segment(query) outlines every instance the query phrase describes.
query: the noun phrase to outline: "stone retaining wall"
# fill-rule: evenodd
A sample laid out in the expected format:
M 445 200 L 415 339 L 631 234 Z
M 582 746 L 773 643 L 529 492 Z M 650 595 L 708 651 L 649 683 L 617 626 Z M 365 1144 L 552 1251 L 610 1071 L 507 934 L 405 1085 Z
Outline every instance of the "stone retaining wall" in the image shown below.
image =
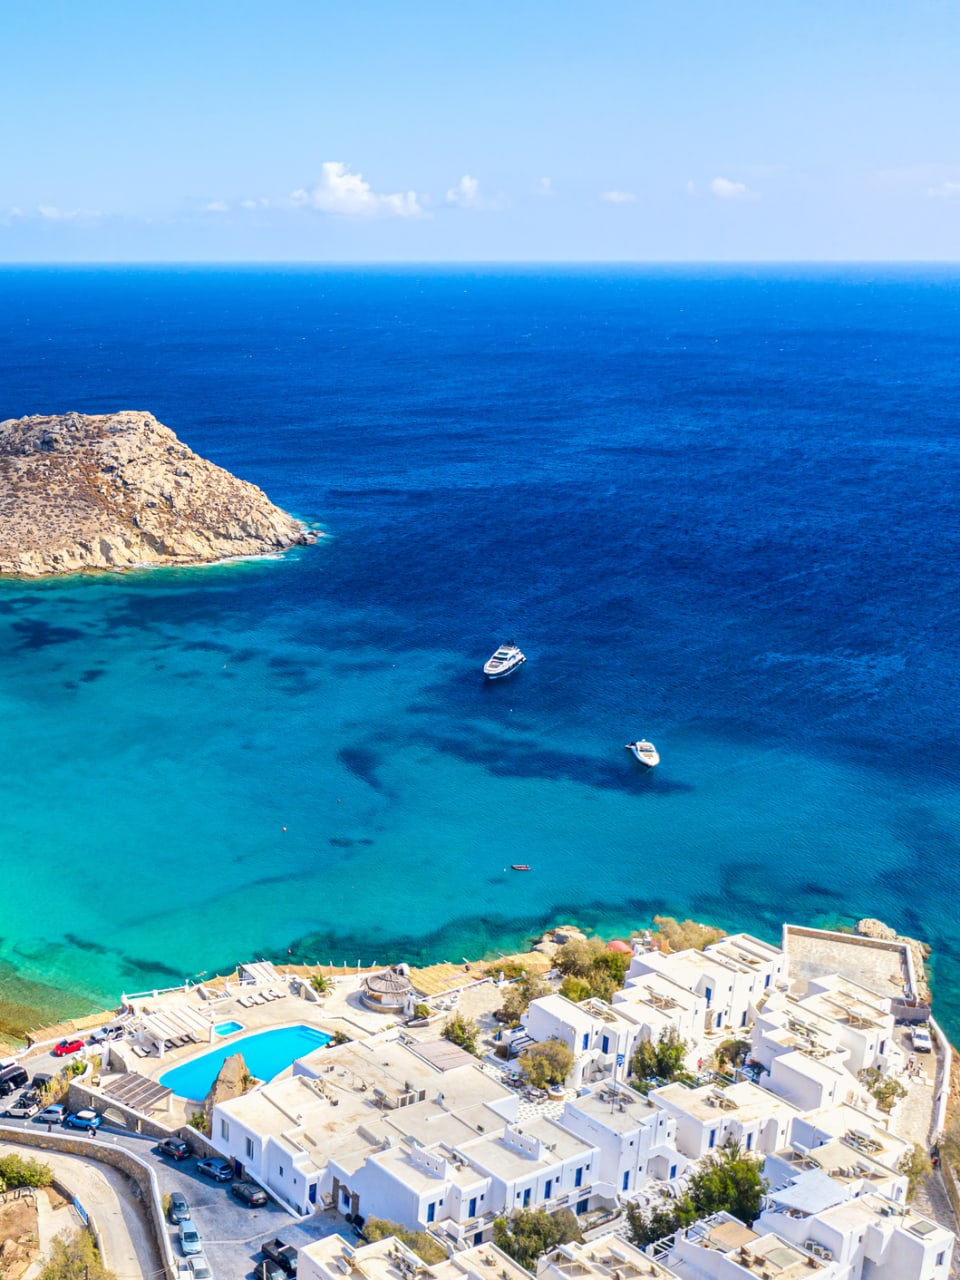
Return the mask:
M 0 1137 L 14 1143 L 43 1150 L 56 1151 L 111 1165 L 127 1176 L 136 1186 L 168 1280 L 178 1280 L 178 1264 L 173 1254 L 164 1221 L 162 1203 L 155 1173 L 149 1166 L 127 1150 L 86 1137 L 74 1137 L 59 1133 L 49 1133 L 42 1129 L 32 1130 L 0 1124 Z M 57 1189 L 71 1201 L 74 1197 L 72 1191 L 58 1184 Z

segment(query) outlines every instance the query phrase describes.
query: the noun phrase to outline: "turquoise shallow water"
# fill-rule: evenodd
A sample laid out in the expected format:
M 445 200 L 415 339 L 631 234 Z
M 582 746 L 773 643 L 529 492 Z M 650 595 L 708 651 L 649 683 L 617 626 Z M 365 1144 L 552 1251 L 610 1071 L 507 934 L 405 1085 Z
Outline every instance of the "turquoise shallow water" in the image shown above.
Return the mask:
M 330 1037 L 310 1027 L 300 1025 L 270 1030 L 236 1039 L 215 1050 L 210 1051 L 164 1073 L 160 1078 L 160 1083 L 182 1097 L 199 1101 L 205 1098 L 226 1058 L 238 1053 L 242 1054 L 247 1070 L 256 1078 L 268 1081 L 290 1066 L 297 1058 L 302 1057 L 330 1042 Z
M 782 920 L 833 925 L 874 914 L 935 944 L 938 1011 L 960 1029 L 960 953 L 954 937 L 960 856 L 958 493 L 957 363 L 960 278 L 949 273 L 632 272 L 500 273 L 178 271 L 6 272 L 1 353 L 7 415 L 40 409 L 149 407 L 200 452 L 261 485 L 285 507 L 324 524 L 328 538 L 276 561 L 106 579 L 0 585 L 0 999 L 17 973 L 97 1004 L 266 955 L 347 964 L 462 957 L 512 947 L 559 917 L 618 932 L 666 911 L 777 937 Z M 496 643 L 516 637 L 529 659 L 517 676 L 485 686 L 479 668 Z M 641 734 L 654 739 L 663 764 L 645 774 L 622 747 Z

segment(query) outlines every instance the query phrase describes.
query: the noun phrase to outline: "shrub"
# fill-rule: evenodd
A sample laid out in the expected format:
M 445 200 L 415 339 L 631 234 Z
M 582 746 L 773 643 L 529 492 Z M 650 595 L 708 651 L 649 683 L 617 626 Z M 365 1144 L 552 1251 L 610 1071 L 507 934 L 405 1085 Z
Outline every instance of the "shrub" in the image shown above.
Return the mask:
M 420 1257 L 428 1266 L 447 1260 L 447 1250 L 427 1232 L 412 1230 L 398 1223 L 385 1219 L 368 1217 L 363 1228 L 364 1234 L 370 1242 L 394 1236 Z
M 503 1004 L 496 1014 L 497 1019 L 512 1027 L 518 1026 L 531 1001 L 551 993 L 551 989 L 538 975 L 527 975 L 509 988 L 504 997 Z
M 208 1135 L 210 1132 L 210 1121 L 204 1112 L 195 1111 L 191 1115 L 188 1121 L 189 1126 L 201 1134 Z
M 413 1013 L 414 1019 L 429 1019 L 431 1012 L 429 1005 L 423 1002 L 419 1002 L 414 1006 Z
M 40 1275 L 40 1280 L 116 1280 L 115 1274 L 107 1269 L 90 1232 L 84 1228 L 69 1234 L 58 1235 L 52 1242 L 48 1259 Z
M 51 1185 L 53 1177 L 51 1168 L 31 1158 L 12 1154 L 0 1157 L 0 1182 L 4 1183 L 7 1189 L 26 1187 L 39 1188 Z
M 635 1245 L 642 1248 L 690 1224 L 699 1218 L 722 1211 L 727 1212 L 749 1226 L 757 1217 L 768 1185 L 761 1175 L 762 1162 L 760 1158 L 746 1154 L 734 1143 L 727 1143 L 691 1176 L 688 1192 L 674 1202 L 665 1202 L 645 1212 L 634 1203 L 628 1203 L 626 1207 L 628 1236 Z
M 310 977 L 310 985 L 313 990 L 319 994 L 323 994 L 329 991 L 333 986 L 333 982 L 331 978 L 325 975 L 320 974 L 316 974 Z
M 478 1027 L 475 1023 L 467 1019 L 461 1013 L 456 1013 L 445 1024 L 441 1033 L 444 1038 L 475 1056 L 480 1056 L 477 1044 Z
M 912 1200 L 923 1182 L 929 1177 L 933 1170 L 933 1165 L 929 1156 L 922 1146 L 914 1144 L 911 1150 L 904 1154 L 898 1166 L 898 1171 L 908 1176 L 908 1189 L 907 1196 L 908 1200 Z
M 701 924 L 689 919 L 679 922 L 675 918 L 656 915 L 653 922 L 660 948 L 666 953 L 689 949 L 703 950 L 707 946 L 723 937 L 724 931 L 714 927 Z
M 693 1083 L 693 1078 L 685 1069 L 684 1063 L 687 1046 L 680 1040 L 675 1028 L 664 1029 L 655 1045 L 651 1040 L 640 1040 L 631 1059 L 630 1072 L 636 1079 L 635 1088 L 644 1093 L 648 1092 L 655 1082 L 666 1083 L 677 1081 L 684 1083 Z
M 545 1253 L 561 1244 L 573 1241 L 581 1242 L 583 1238 L 575 1214 L 567 1208 L 552 1214 L 542 1208 L 535 1210 L 521 1210 L 506 1218 L 496 1218 L 493 1225 L 493 1243 L 529 1271 L 535 1273 L 538 1259 Z
M 554 1038 L 544 1042 L 534 1044 L 519 1060 L 519 1064 L 529 1080 L 535 1087 L 544 1088 L 552 1085 L 559 1086 L 563 1084 L 573 1065 L 574 1057 L 572 1050 L 559 1039 Z

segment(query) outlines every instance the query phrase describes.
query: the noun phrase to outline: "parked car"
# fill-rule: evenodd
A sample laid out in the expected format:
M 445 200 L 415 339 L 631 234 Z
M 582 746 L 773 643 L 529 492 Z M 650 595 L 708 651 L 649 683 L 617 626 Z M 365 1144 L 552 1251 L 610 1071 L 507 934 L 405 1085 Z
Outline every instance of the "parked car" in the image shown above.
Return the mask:
M 268 1203 L 268 1196 L 263 1189 L 250 1183 L 234 1182 L 231 1187 L 231 1194 L 248 1207 L 259 1207 Z
M 9 1104 L 5 1112 L 6 1117 L 29 1118 L 35 1116 L 42 1108 L 42 1103 L 39 1094 L 30 1090 L 25 1090 Z
M 193 1155 L 193 1149 L 186 1141 L 172 1137 L 162 1139 L 158 1144 L 158 1152 L 176 1161 L 183 1161 Z
M 212 1272 L 203 1254 L 193 1256 L 188 1259 L 188 1268 L 193 1280 L 212 1280 Z
M 31 1089 L 39 1092 L 49 1087 L 54 1082 L 54 1076 L 47 1073 L 35 1073 L 29 1084 Z
M 179 1223 L 179 1238 L 182 1251 L 186 1256 L 202 1254 L 202 1244 L 198 1230 L 192 1219 L 186 1218 Z
M 29 1077 L 27 1071 L 16 1063 L 0 1071 L 0 1096 L 8 1096 L 27 1085 Z
M 287 1280 L 287 1272 L 275 1262 L 268 1260 L 262 1260 L 257 1265 L 255 1269 L 255 1280 Z
M 186 1198 L 182 1193 L 178 1192 L 171 1193 L 168 1209 L 168 1217 L 170 1222 L 178 1226 L 181 1221 L 190 1217 L 190 1208 Z
M 66 1056 L 81 1051 L 85 1047 L 82 1039 L 64 1039 L 55 1046 L 52 1052 L 54 1056 L 59 1057 Z
M 67 1114 L 67 1108 L 62 1104 L 51 1104 L 45 1108 L 34 1117 L 36 1121 L 49 1124 L 62 1124 Z
M 297 1249 L 291 1245 L 286 1245 L 279 1237 L 261 1244 L 261 1251 L 266 1259 L 275 1264 L 288 1276 L 295 1276 L 297 1272 Z
M 68 1114 L 63 1121 L 65 1127 L 85 1130 L 98 1129 L 102 1123 L 102 1116 L 93 1109 L 82 1109 L 74 1113 Z
M 932 1043 L 928 1028 L 919 1026 L 914 1028 L 911 1033 L 911 1041 L 913 1049 L 918 1052 L 924 1053 L 928 1053 L 932 1052 Z
M 198 1161 L 196 1168 L 198 1172 L 218 1182 L 230 1181 L 234 1175 L 233 1166 L 229 1161 L 217 1158 L 206 1158 Z

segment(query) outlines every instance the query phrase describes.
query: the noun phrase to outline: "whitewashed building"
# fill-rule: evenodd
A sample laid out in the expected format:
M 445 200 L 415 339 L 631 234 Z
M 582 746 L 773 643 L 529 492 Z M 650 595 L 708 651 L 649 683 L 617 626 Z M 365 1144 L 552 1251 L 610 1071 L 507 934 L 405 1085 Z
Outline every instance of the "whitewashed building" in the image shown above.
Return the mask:
M 749 1153 L 764 1154 L 775 1152 L 790 1142 L 793 1126 L 800 1112 L 788 1102 L 747 1080 L 724 1087 L 709 1085 L 693 1088 L 676 1083 L 651 1091 L 650 1101 L 674 1119 L 676 1127 L 675 1145 L 680 1153 L 693 1161 L 708 1156 L 728 1142 L 733 1142 Z

